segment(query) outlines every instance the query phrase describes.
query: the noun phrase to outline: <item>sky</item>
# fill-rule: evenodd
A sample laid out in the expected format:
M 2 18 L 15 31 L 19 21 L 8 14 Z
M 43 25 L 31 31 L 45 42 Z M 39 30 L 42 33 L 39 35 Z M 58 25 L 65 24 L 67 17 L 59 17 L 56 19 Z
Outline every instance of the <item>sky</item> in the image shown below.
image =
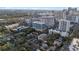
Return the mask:
M 15 9 L 16 8 L 16 9 L 22 8 L 22 9 L 54 9 L 54 10 L 61 10 L 68 7 L 79 7 L 79 3 L 78 3 L 78 0 L 0 0 L 0 8 L 10 9 L 11 8 L 11 9 Z M 63 7 L 63 8 L 58 8 L 58 7 Z M 51 7 L 54 7 L 54 8 L 51 8 Z M 50 8 L 48 8 L 49 6 Z M 56 8 L 57 7 L 57 8 Z

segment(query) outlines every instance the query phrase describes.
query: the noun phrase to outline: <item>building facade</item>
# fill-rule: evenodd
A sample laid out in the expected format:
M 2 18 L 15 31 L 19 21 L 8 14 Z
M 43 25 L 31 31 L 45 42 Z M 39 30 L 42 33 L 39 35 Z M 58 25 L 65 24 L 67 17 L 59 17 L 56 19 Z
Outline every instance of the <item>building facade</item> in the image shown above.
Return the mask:
M 70 21 L 64 19 L 60 19 L 62 20 L 59 20 L 59 28 L 60 32 L 68 32 L 70 29 Z
M 32 23 L 32 28 L 33 28 L 38 31 L 42 31 L 48 28 L 45 23 L 38 21 L 36 21 Z
M 36 18 L 32 18 L 33 23 L 35 21 L 39 21 L 45 23 L 48 27 L 53 26 L 54 26 L 54 20 L 55 22 L 54 16 L 43 16 Z
M 72 23 L 79 23 L 79 16 L 71 15 L 72 16 L 67 16 L 67 20 L 68 20 Z

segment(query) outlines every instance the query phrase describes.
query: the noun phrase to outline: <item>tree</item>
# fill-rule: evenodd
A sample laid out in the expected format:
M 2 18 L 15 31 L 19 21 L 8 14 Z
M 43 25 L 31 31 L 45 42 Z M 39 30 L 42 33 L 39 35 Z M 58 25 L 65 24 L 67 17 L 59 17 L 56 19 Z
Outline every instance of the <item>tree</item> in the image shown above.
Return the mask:
M 47 42 L 47 43 L 49 46 L 53 45 L 54 40 L 59 39 L 60 35 L 61 34 L 53 33 L 50 35 L 49 36 Z
M 3 33 L 7 33 L 9 31 L 4 27 L 6 26 L 0 26 L 0 32 Z
M 7 43 L 0 47 L 0 50 L 4 51 L 8 51 L 12 49 L 13 47 L 13 45 L 11 43 L 7 42 Z

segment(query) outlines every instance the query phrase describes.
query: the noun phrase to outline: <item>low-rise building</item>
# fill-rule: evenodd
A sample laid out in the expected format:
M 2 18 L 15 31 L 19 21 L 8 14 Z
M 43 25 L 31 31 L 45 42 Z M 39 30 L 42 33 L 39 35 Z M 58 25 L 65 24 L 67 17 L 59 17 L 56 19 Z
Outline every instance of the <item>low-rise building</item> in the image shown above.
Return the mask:
M 32 26 L 32 19 L 25 19 L 25 22 L 27 26 Z
M 68 37 L 69 33 L 67 32 L 60 32 L 60 35 L 64 37 Z
M 11 29 L 15 28 L 19 26 L 19 23 L 14 23 L 16 24 L 13 24 L 5 26 L 7 29 Z
M 28 28 L 28 25 L 27 27 L 25 26 L 20 26 L 16 28 L 16 31 L 21 31 Z
M 49 29 L 49 34 L 56 33 L 57 33 L 64 37 L 66 37 L 70 34 L 67 32 L 65 32 L 57 30 Z
M 59 33 L 61 32 L 56 30 L 50 29 L 49 30 L 49 34 L 55 33 Z

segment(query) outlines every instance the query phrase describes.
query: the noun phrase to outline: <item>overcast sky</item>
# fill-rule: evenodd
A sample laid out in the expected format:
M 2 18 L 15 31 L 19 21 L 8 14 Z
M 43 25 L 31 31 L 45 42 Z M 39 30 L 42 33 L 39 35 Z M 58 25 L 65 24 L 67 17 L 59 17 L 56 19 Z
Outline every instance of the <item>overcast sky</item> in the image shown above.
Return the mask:
M 26 9 L 50 9 L 58 10 L 62 10 L 63 8 L 55 8 L 58 7 L 66 7 L 64 8 L 68 7 L 79 7 L 79 5 L 78 0 L 0 0 L 0 8 L 6 7 L 5 8 L 5 9 L 9 8 L 7 9 L 13 8 L 11 9 L 17 8 L 18 9 L 20 7 L 24 8 L 27 7 Z M 56 7 L 54 8 L 48 8 L 49 7 Z M 43 8 L 40 8 L 41 7 Z M 46 8 L 45 8 L 45 7 L 46 7 Z

